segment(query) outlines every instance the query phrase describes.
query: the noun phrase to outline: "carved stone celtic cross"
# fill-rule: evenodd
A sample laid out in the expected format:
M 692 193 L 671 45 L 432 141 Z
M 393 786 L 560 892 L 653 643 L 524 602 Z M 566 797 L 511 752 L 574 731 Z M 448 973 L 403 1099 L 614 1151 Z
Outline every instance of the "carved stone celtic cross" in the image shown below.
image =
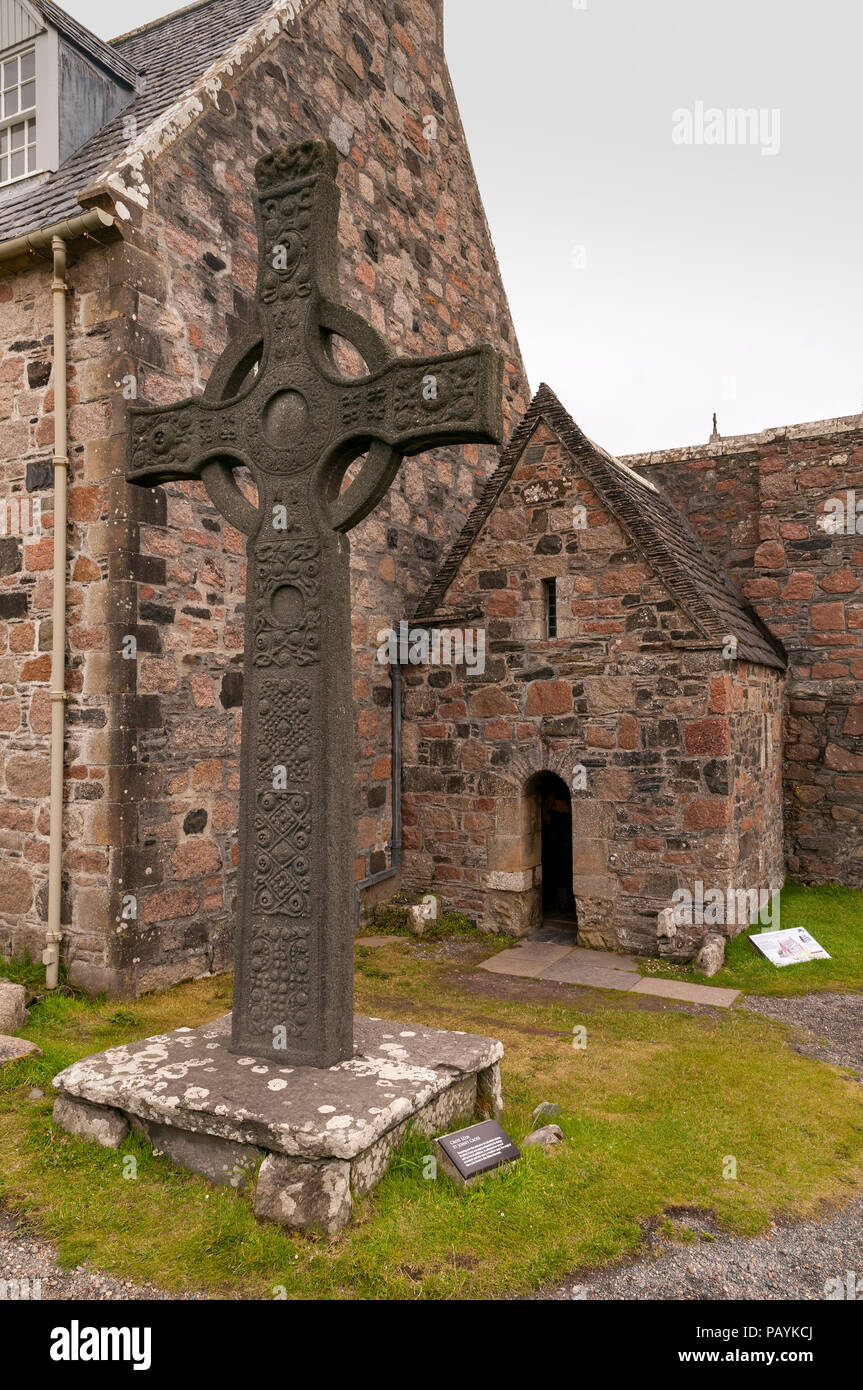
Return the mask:
M 487 346 L 429 359 L 401 359 L 362 317 L 338 303 L 336 150 L 331 143 L 308 142 L 274 151 L 256 165 L 259 256 L 256 326 L 226 348 L 202 396 L 168 408 L 133 408 L 129 420 L 130 481 L 146 486 L 199 477 L 219 511 L 248 538 L 233 1052 L 292 1065 L 333 1066 L 353 1055 L 352 952 L 354 830 L 352 822 L 353 744 L 349 545 L 346 534 L 383 499 L 405 456 L 439 445 L 502 440 L 502 359 Z M 333 334 L 353 344 L 368 366 L 368 375 L 348 380 L 335 365 Z M 249 468 L 257 493 L 257 506 L 246 498 L 233 475 L 236 468 Z M 343 488 L 349 466 L 365 454 L 357 476 Z

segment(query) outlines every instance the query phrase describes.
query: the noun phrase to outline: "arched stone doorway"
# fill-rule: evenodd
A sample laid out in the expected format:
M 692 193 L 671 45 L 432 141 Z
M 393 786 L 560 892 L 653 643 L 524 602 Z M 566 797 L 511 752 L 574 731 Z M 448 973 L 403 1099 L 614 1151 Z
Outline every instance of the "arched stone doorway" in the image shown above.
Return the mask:
M 548 771 L 544 771 L 533 778 L 531 790 L 534 795 L 539 822 L 539 842 L 542 858 L 542 926 L 569 926 L 574 932 L 577 927 L 575 916 L 575 896 L 573 890 L 573 796 L 563 779 Z
M 549 773 L 542 776 L 539 789 L 541 820 L 542 864 L 543 872 L 543 917 L 548 918 L 575 917 L 575 902 L 573 888 L 572 802 L 570 790 L 559 777 Z
M 531 776 L 525 787 L 533 833 L 533 841 L 538 851 L 541 865 L 541 920 L 543 929 L 560 928 L 577 932 L 576 906 L 573 888 L 573 826 L 571 790 L 559 775 L 546 770 Z
M 481 920 L 486 929 L 515 936 L 566 940 L 574 944 L 581 918 L 580 901 L 574 898 L 576 872 L 592 871 L 592 860 L 586 860 L 580 848 L 583 835 L 593 827 L 584 825 L 585 806 L 574 801 L 566 780 L 572 765 L 572 754 L 536 749 L 514 759 L 508 773 L 509 794 L 498 793 L 495 810 L 495 831 L 488 841 L 485 908 Z

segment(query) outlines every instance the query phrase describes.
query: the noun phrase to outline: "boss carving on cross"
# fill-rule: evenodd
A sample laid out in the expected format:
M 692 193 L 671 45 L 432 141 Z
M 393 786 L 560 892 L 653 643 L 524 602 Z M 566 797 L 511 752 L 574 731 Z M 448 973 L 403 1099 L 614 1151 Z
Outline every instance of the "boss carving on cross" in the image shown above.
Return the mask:
M 228 345 L 201 396 L 167 408 L 130 409 L 128 479 L 143 486 L 200 478 L 215 507 L 248 538 L 236 963 L 233 1047 L 238 1053 L 328 1067 L 352 1055 L 353 731 L 348 534 L 384 497 L 405 457 L 441 445 L 502 440 L 503 361 L 489 346 L 421 359 L 401 358 L 362 316 L 337 301 L 338 155 L 331 142 L 306 142 L 269 153 L 256 167 L 259 256 L 255 323 Z M 367 375 L 348 379 L 337 366 L 334 338 L 350 342 L 367 365 Z M 249 469 L 257 495 L 253 503 L 235 479 L 237 469 Z M 356 476 L 345 486 L 346 471 L 362 457 Z

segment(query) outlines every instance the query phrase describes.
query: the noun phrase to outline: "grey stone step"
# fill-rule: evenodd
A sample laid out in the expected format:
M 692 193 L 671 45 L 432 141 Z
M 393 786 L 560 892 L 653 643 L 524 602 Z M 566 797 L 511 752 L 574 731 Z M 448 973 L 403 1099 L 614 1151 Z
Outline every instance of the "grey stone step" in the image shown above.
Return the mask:
M 740 991 L 726 988 L 696 984 L 680 981 L 651 978 L 642 978 L 633 992 L 652 996 L 710 1005 L 721 1008 L 730 1008 L 740 996 Z
M 502 952 L 481 964 L 479 968 L 498 974 L 519 976 L 525 978 L 539 978 L 544 971 L 571 953 L 572 947 L 550 943 L 534 942 L 527 942 Z

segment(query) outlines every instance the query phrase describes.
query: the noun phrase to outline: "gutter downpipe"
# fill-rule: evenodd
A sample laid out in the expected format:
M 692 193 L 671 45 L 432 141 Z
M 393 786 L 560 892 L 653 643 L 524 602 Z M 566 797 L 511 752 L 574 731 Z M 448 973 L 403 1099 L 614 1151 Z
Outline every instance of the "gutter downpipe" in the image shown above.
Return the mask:
M 66 276 L 67 260 L 66 243 L 60 235 L 52 236 L 53 268 L 52 291 L 54 335 L 54 485 L 51 701 L 50 790 L 48 922 L 43 962 L 46 967 L 46 989 L 57 988 L 62 936 L 61 915 L 62 889 L 65 711 L 66 698 L 65 683 L 67 528 L 68 463 L 67 446 L 67 369 Z
M 53 256 L 52 300 L 53 304 L 54 441 L 53 454 L 54 480 L 52 650 L 51 680 L 50 811 L 48 891 L 48 923 L 42 960 L 46 967 L 46 989 L 56 989 L 60 962 L 63 840 L 63 803 L 64 781 L 66 599 L 68 459 L 67 450 L 67 332 L 66 296 L 67 241 L 114 225 L 114 218 L 97 208 L 90 212 L 38 229 L 0 244 L 0 262 L 13 260 L 25 254 L 50 248 Z
M 364 890 L 397 877 L 402 865 L 402 807 L 401 803 L 402 779 L 402 667 L 394 663 L 391 667 L 392 696 L 392 789 L 391 793 L 392 813 L 391 866 L 356 883 L 355 910 L 355 925 L 359 927 L 361 912 L 361 895 Z

